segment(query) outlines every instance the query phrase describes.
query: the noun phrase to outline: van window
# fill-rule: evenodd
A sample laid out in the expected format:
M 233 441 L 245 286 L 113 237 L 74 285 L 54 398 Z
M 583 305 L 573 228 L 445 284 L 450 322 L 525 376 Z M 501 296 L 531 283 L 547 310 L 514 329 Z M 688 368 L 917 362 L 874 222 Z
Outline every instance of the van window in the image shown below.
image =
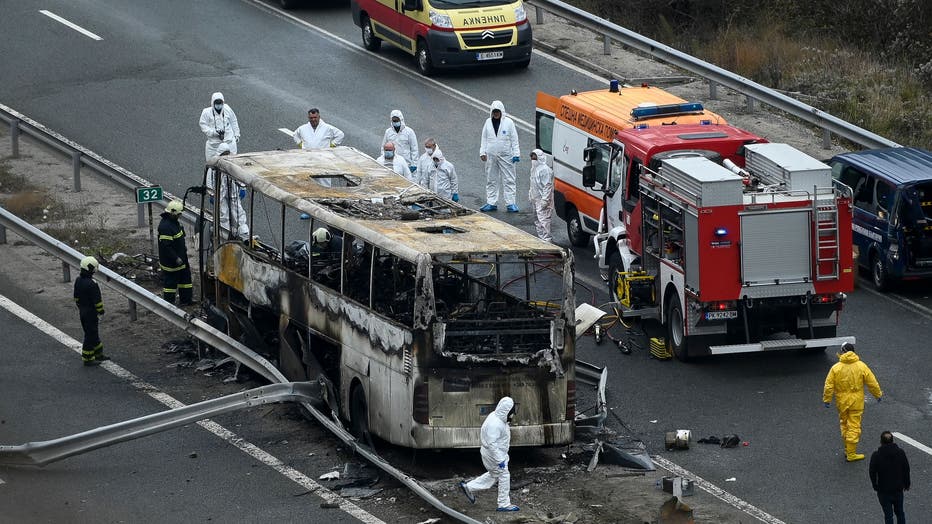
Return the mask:
M 875 207 L 873 198 L 875 181 L 873 177 L 864 177 L 859 179 L 853 188 L 854 194 L 854 203 L 856 207 L 871 213 L 875 213 Z
M 853 190 L 856 201 L 859 187 L 863 185 L 866 181 L 867 174 L 858 170 L 840 163 L 837 163 L 832 166 L 832 177 Z
M 883 211 L 889 214 L 893 206 L 895 193 L 896 190 L 894 186 L 885 181 L 878 181 L 876 185 L 876 207 L 878 211 Z
M 513 0 L 431 0 L 431 6 L 438 9 L 456 9 L 465 7 L 474 8 L 479 8 L 496 6 L 507 5 L 513 2 Z
M 599 161 L 595 164 L 596 170 L 596 183 L 604 187 L 606 183 L 610 159 L 603 148 Z M 601 142 L 590 138 L 588 141 L 588 147 L 597 147 Z
M 536 115 L 536 132 L 537 142 L 536 146 L 548 154 L 552 154 L 552 149 L 554 122 L 554 117 L 543 113 L 538 112 Z

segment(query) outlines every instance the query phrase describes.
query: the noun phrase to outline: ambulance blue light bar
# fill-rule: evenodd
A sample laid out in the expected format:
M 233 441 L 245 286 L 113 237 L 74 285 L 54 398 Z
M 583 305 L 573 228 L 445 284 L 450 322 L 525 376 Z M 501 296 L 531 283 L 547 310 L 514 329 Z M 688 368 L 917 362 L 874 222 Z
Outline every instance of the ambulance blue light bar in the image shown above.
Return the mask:
M 631 116 L 636 120 L 645 118 L 669 115 L 685 114 L 698 112 L 702 112 L 704 108 L 702 104 L 698 102 L 689 102 L 685 103 L 637 107 L 631 110 Z

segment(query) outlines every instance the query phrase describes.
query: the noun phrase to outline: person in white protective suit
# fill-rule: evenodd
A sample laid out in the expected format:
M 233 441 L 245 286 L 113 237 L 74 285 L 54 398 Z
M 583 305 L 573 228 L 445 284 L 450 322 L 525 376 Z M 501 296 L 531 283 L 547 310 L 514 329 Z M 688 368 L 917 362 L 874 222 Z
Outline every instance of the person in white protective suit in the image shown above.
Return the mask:
M 250 235 L 246 213 L 242 205 L 242 201 L 246 196 L 246 189 L 244 185 L 232 179 L 225 174 L 221 174 L 219 192 L 215 190 L 215 168 L 211 168 L 211 172 L 207 176 L 207 187 L 215 197 L 219 199 L 220 215 L 220 224 L 222 228 L 227 230 L 243 241 L 249 241 Z M 218 146 L 219 156 L 225 156 L 232 153 L 228 144 L 223 143 Z M 233 227 L 231 227 L 231 215 L 232 219 Z
M 453 164 L 445 159 L 443 153 L 437 148 L 432 155 L 432 165 L 429 172 L 429 188 L 443 198 L 451 199 L 455 202 L 459 202 L 458 187 L 458 178 Z
M 506 116 L 503 103 L 496 100 L 491 103 L 490 110 L 490 116 L 485 122 L 481 134 L 480 157 L 481 161 L 486 162 L 486 184 L 487 202 L 479 211 L 487 212 L 496 210 L 499 198 L 499 179 L 500 179 L 508 212 L 519 212 L 516 202 L 516 170 L 515 165 L 520 159 L 520 152 L 517 131 L 512 119 Z
M 388 142 L 383 145 L 383 151 L 381 156 L 375 160 L 381 164 L 395 171 L 396 173 L 414 181 L 414 174 L 409 171 L 408 167 L 409 165 L 407 160 L 396 153 L 395 146 L 393 142 Z
M 508 424 L 515 414 L 515 407 L 513 399 L 506 396 L 500 400 L 494 412 L 488 415 L 481 427 L 480 437 L 481 441 L 480 452 L 483 464 L 487 472 L 468 482 L 460 482 L 459 486 L 469 501 L 474 504 L 476 500 L 474 492 L 487 489 L 498 482 L 497 512 L 510 512 L 519 511 L 519 507 L 510 502 L 510 474 L 508 469 L 510 440 L 510 430 Z
M 404 117 L 401 111 L 396 109 L 391 111 L 390 116 L 391 125 L 386 130 L 383 137 L 382 146 L 389 142 L 395 143 L 396 153 L 409 162 L 408 169 L 413 174 L 417 170 L 416 162 L 418 158 L 418 143 L 415 131 L 405 124 Z
M 318 108 L 311 108 L 308 112 L 308 122 L 297 128 L 293 134 L 293 139 L 296 144 L 300 145 L 302 149 L 318 149 L 338 146 L 342 143 L 345 137 L 344 133 L 339 129 L 323 121 L 320 117 L 320 112 Z
M 237 154 L 237 143 L 240 138 L 240 131 L 236 115 L 230 106 L 226 104 L 223 94 L 219 92 L 214 92 L 211 97 L 211 106 L 203 109 L 199 121 L 200 128 L 207 137 L 205 145 L 205 156 L 207 160 L 218 155 L 218 148 L 221 143 L 226 143 L 232 154 Z
M 552 242 L 551 224 L 554 205 L 554 178 L 552 169 L 547 164 L 547 157 L 541 149 L 535 149 L 530 153 L 531 163 L 529 197 L 530 204 L 535 214 L 535 224 L 538 237 L 546 242 Z
M 433 166 L 432 154 L 439 149 L 434 138 L 428 138 L 424 143 L 424 151 L 417 160 L 417 165 L 416 176 L 414 181 L 421 186 L 428 188 L 430 187 L 430 170 Z

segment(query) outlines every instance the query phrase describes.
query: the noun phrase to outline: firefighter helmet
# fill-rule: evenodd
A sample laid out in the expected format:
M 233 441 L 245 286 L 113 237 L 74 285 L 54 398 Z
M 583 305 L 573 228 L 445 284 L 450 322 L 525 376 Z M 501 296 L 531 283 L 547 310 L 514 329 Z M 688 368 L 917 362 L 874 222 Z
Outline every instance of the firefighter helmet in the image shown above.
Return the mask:
M 99 265 L 99 264 L 95 257 L 91 256 L 86 256 L 81 260 L 80 265 L 80 269 L 88 271 L 95 271 Z
M 166 207 L 166 211 L 173 215 L 180 215 L 183 211 L 183 205 L 181 201 L 177 200 L 171 200 Z
M 313 240 L 314 244 L 320 245 L 324 245 L 330 242 L 332 236 L 329 230 L 324 227 L 320 227 L 313 232 Z

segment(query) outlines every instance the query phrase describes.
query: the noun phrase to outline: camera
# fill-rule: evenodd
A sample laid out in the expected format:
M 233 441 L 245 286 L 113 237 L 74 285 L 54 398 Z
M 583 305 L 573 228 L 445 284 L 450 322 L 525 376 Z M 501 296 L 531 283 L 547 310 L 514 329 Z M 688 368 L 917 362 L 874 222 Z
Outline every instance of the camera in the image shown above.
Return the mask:
M 224 139 L 225 131 L 226 130 L 219 130 L 217 131 L 218 137 L 221 141 Z

